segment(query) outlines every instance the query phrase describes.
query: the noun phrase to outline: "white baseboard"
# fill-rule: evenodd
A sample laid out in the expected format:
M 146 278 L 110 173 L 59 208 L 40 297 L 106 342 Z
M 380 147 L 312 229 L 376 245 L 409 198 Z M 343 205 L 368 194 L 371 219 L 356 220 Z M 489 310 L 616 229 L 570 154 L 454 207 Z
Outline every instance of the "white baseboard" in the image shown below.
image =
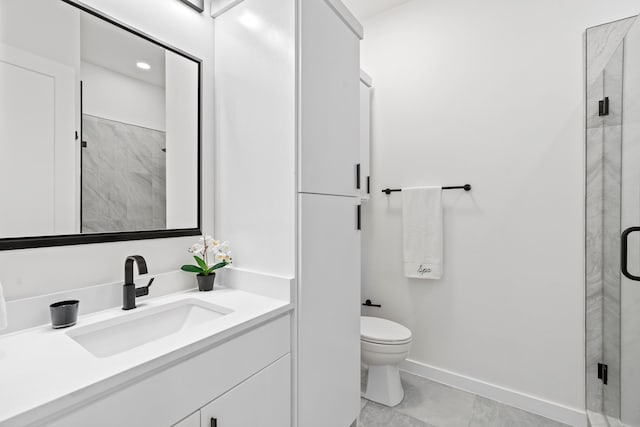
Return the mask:
M 432 366 L 408 359 L 401 364 L 401 370 L 462 390 L 493 400 L 576 427 L 587 427 L 587 418 L 585 410 L 573 408 L 503 387 Z

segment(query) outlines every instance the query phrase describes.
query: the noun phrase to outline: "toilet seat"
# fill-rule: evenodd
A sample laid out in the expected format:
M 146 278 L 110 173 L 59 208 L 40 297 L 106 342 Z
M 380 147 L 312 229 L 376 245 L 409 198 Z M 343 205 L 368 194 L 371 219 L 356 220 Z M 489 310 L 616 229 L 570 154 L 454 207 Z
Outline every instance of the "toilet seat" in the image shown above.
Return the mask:
M 396 341 L 375 340 L 369 338 L 361 337 L 361 341 L 367 343 L 382 345 L 392 346 L 397 345 L 404 345 L 412 342 L 411 338 L 407 339 L 408 340 Z
M 390 320 L 373 317 L 361 316 L 361 341 L 383 345 L 404 345 L 412 341 L 412 335 L 410 330 L 404 326 Z

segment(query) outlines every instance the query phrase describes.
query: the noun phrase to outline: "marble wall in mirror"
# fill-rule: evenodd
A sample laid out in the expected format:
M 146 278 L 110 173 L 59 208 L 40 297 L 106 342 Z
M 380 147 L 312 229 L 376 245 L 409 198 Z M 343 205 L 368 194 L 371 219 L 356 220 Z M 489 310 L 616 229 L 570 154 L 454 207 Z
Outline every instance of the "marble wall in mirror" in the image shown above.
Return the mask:
M 194 230 L 199 228 L 200 61 L 80 4 L 61 0 L 3 0 L 0 4 L 0 192 L 2 199 L 0 218 L 0 240 L 46 236 L 127 233 L 175 230 Z

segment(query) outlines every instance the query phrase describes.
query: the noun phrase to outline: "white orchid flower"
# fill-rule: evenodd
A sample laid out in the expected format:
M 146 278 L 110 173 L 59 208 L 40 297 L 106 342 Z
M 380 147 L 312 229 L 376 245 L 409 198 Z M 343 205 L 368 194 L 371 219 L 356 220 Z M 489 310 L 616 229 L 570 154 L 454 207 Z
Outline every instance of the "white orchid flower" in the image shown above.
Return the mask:
M 229 243 L 226 241 L 221 242 L 220 240 L 214 239 L 208 235 L 204 235 L 199 238 L 199 242 L 195 244 L 188 249 L 188 252 L 203 257 L 204 262 L 210 265 L 209 261 L 212 255 L 216 262 L 217 263 L 224 262 L 228 264 L 232 262 L 230 247 Z
M 193 254 L 199 254 L 201 255 L 203 250 L 203 246 L 199 244 L 193 244 L 187 251 Z
M 205 245 L 209 244 L 210 240 L 211 242 L 212 240 L 211 236 L 203 236 L 199 238 L 199 240 L 201 243 L 201 244 Z

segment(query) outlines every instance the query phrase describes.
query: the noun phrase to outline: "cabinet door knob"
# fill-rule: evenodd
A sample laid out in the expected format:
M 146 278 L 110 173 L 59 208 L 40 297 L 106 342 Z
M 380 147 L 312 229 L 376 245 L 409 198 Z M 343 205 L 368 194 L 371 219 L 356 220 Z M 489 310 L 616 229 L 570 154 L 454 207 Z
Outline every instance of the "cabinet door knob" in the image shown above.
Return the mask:
M 211 427 L 217 427 L 217 418 L 213 418 L 212 416 L 211 421 Z

